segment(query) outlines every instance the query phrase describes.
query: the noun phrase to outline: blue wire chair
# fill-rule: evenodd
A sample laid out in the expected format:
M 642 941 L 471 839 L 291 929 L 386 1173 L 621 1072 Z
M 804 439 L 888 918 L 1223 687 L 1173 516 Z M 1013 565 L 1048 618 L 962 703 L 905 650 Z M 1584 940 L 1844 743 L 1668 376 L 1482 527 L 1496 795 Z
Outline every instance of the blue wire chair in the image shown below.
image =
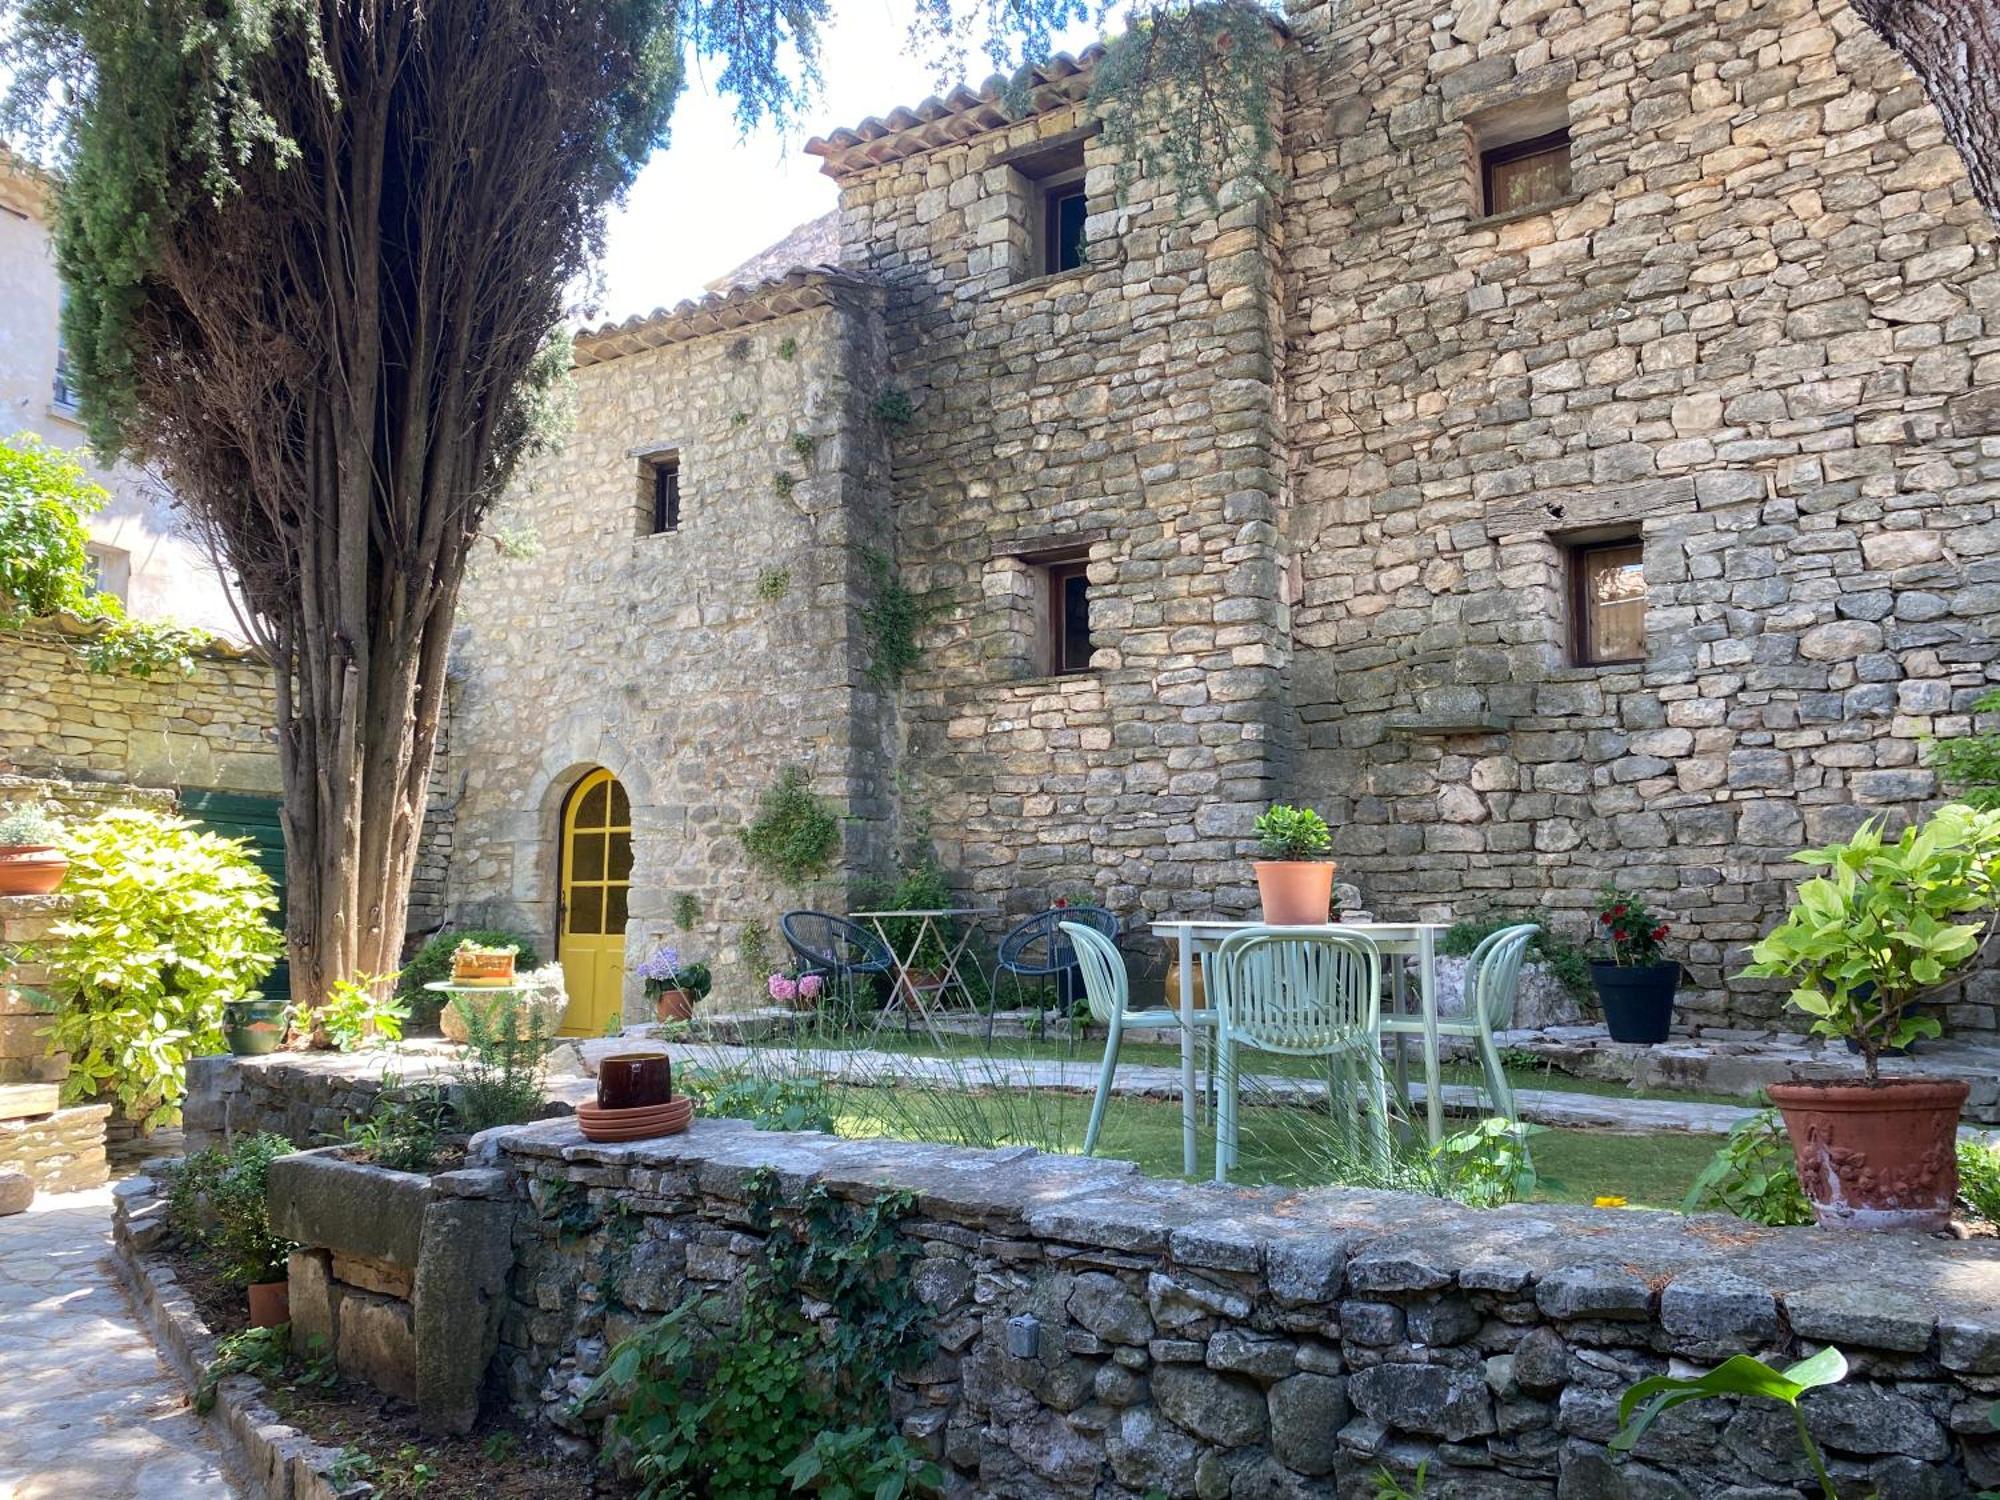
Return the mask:
M 780 920 L 780 932 L 791 951 L 808 972 L 830 976 L 843 991 L 852 1009 L 854 978 L 859 975 L 891 975 L 894 963 L 884 941 L 873 932 L 847 919 L 818 911 L 797 910 L 784 913 Z
M 1014 976 L 1018 998 L 1023 981 L 1054 979 L 1065 1012 L 1073 1018 L 1080 982 L 1078 954 L 1062 927 L 1072 923 L 1090 928 L 1115 944 L 1121 926 L 1115 914 L 1105 908 L 1089 905 L 1051 909 L 1025 919 L 1003 936 L 996 952 L 996 970 Z M 992 1012 L 989 1008 L 989 1035 Z

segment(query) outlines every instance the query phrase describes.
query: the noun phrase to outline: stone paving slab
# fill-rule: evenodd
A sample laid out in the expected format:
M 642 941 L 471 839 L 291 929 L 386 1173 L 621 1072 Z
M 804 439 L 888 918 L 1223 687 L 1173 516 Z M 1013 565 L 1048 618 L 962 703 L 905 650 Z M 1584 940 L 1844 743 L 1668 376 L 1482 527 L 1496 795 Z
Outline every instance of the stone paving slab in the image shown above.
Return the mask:
M 240 1500 L 244 1495 L 175 1378 L 138 1322 L 109 1261 L 113 1193 L 103 1189 L 42 1197 L 27 1213 L 0 1220 L 0 1395 L 0 1500 Z

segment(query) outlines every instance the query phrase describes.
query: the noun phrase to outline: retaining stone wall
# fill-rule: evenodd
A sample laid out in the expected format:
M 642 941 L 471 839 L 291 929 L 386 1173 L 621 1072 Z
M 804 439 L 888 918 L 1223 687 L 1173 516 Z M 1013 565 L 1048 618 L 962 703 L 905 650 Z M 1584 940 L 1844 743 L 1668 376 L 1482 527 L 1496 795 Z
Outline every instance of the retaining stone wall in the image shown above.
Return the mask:
M 1832 1341 L 1855 1365 L 1849 1382 L 1806 1403 L 1844 1487 L 1905 1500 L 1945 1500 L 2000 1481 L 2000 1444 L 1986 1418 L 2000 1387 L 2000 1252 L 1992 1244 L 1753 1228 L 1726 1218 L 1534 1206 L 1482 1211 L 1397 1194 L 1199 1187 L 1140 1179 L 1125 1163 L 756 1132 L 736 1122 L 699 1121 L 685 1137 L 627 1146 L 588 1146 L 570 1121 L 524 1127 L 490 1139 L 489 1157 L 515 1172 L 517 1262 L 501 1333 L 499 1376 L 514 1401 L 571 1432 L 570 1403 L 620 1337 L 699 1290 L 735 1284 L 758 1245 L 745 1217 L 750 1174 L 772 1167 L 789 1194 L 814 1181 L 856 1198 L 890 1185 L 919 1194 L 908 1231 L 925 1245 L 916 1280 L 933 1313 L 940 1354 L 896 1397 L 905 1432 L 945 1463 L 953 1496 L 1295 1500 L 1371 1493 L 1374 1470 L 1429 1464 L 1429 1494 L 1467 1500 L 1795 1499 L 1807 1479 L 1787 1417 L 1719 1402 L 1674 1412 L 1624 1465 L 1606 1454 L 1620 1392 L 1673 1360 L 1709 1363 L 1737 1349 L 1791 1357 Z M 1007 1321 L 1028 1314 L 1039 1322 L 1037 1354 L 1008 1354 Z

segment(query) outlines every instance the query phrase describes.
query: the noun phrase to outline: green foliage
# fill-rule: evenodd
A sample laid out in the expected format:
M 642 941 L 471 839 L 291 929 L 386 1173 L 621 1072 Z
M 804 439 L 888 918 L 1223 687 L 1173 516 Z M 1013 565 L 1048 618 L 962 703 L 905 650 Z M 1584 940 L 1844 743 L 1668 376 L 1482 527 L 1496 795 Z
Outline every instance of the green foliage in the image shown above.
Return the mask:
M 1888 841 L 1879 818 L 1865 823 L 1847 842 L 1803 851 L 1793 859 L 1828 872 L 1800 883 L 1786 920 L 1756 945 L 1744 976 L 1792 980 L 1791 1004 L 1813 1018 L 1812 1033 L 1837 1040 L 1852 1038 L 1861 1049 L 1871 1080 L 1883 1051 L 1942 1031 L 1936 1019 L 1908 1013 L 1921 996 L 1954 979 L 1975 963 L 2000 912 L 2000 812 L 1951 803 Z
M 699 899 L 691 892 L 682 891 L 675 894 L 672 903 L 673 920 L 679 929 L 685 931 L 693 929 L 701 920 L 701 905 Z
M 1372 1479 L 1375 1489 L 1373 1500 L 1425 1500 L 1429 1459 L 1418 1462 L 1410 1486 L 1406 1488 L 1388 1467 L 1378 1467 Z
M 204 1414 L 212 1411 L 221 1381 L 235 1374 L 247 1374 L 262 1378 L 282 1372 L 290 1358 L 290 1324 L 279 1324 L 275 1326 L 244 1328 L 217 1339 L 215 1357 L 204 1366 L 197 1382 L 193 1400 L 194 1410 Z
M 868 577 L 869 598 L 858 614 L 869 653 L 868 677 L 882 687 L 896 687 L 922 656 L 917 634 L 942 611 L 942 605 L 925 602 L 903 584 L 891 556 L 876 549 L 864 548 L 859 556 Z
M 487 947 L 513 947 L 517 950 L 516 961 L 517 970 L 533 970 L 540 962 L 533 941 L 525 935 L 508 929 L 444 929 L 425 941 L 413 958 L 398 972 L 397 996 L 409 1009 L 409 1031 L 434 1031 L 445 997 L 424 988 L 427 984 L 450 979 L 453 953 L 463 940 Z
M 1807 1392 L 1839 1383 L 1848 1373 L 1847 1361 L 1838 1349 L 1829 1345 L 1817 1354 L 1779 1371 L 1745 1354 L 1735 1354 L 1701 1377 L 1656 1376 L 1640 1381 L 1626 1391 L 1619 1404 L 1620 1429 L 1608 1444 L 1615 1453 L 1629 1454 L 1656 1418 L 1666 1411 L 1689 1402 L 1716 1397 L 1751 1397 L 1780 1402 L 1792 1411 L 1801 1446 L 1816 1475 L 1825 1500 L 1839 1500 L 1837 1492 L 1798 1403 Z
M 1975 1216 L 2000 1226 L 2000 1146 L 1981 1142 L 1961 1139 L 1956 1147 L 1959 1182 L 1958 1197 Z
M 760 796 L 756 816 L 740 834 L 752 867 L 787 886 L 802 886 L 830 871 L 841 850 L 840 820 L 833 810 L 811 791 L 809 774 L 803 766 L 784 766 L 776 782 Z
M 11 808 L 0 820 L 0 847 L 49 846 L 58 843 L 62 831 L 61 824 L 38 804 L 28 803 Z
M 1813 1224 L 1814 1215 L 1798 1179 L 1794 1154 L 1779 1113 L 1767 1109 L 1733 1126 L 1725 1142 L 1693 1184 L 1682 1207 L 1688 1213 L 1715 1207 L 1747 1220 L 1769 1226 Z
M 915 413 L 914 406 L 907 392 L 898 385 L 889 385 L 880 390 L 873 401 L 871 409 L 878 421 L 889 427 L 901 427 L 909 425 L 914 419 Z
M 888 1193 L 866 1206 L 842 1204 L 817 1185 L 782 1222 L 771 1175 L 756 1178 L 750 1208 L 751 1227 L 766 1234 L 763 1260 L 743 1276 L 739 1311 L 723 1291 L 696 1296 L 620 1344 L 579 1405 L 586 1413 L 612 1407 L 607 1435 L 626 1452 L 645 1500 L 769 1500 L 774 1495 L 811 1493 L 834 1500 L 899 1500 L 913 1484 L 935 1485 L 942 1477 L 896 1430 L 889 1399 L 892 1380 L 927 1361 L 934 1346 L 923 1330 L 929 1312 L 916 1292 L 911 1272 L 922 1251 L 897 1231 L 914 1202 L 908 1193 Z
M 1332 845 L 1330 828 L 1315 810 L 1275 804 L 1257 818 L 1252 829 L 1259 841 L 1259 852 L 1264 859 L 1274 861 L 1316 861 L 1328 858 Z
M 1558 933 L 1541 926 L 1528 945 L 1528 960 L 1549 972 L 1574 998 L 1586 1003 L 1593 1001 L 1595 994 L 1590 975 L 1588 957 L 1584 948 Z M 1508 915 L 1459 920 L 1452 925 L 1440 941 L 1438 952 L 1446 956 L 1469 957 L 1486 938 L 1501 930 L 1537 920 L 1533 918 Z
M 796 338 L 788 336 L 781 340 L 777 347 L 776 352 L 779 358 L 788 362 L 794 360 L 798 351 L 798 344 Z
M 121 671 L 137 677 L 193 673 L 196 654 L 213 639 L 206 631 L 169 624 L 134 621 L 125 615 L 121 601 L 96 589 L 84 519 L 102 509 L 110 498 L 69 455 L 26 433 L 0 443 L 0 628 L 18 628 L 32 618 L 64 612 L 98 623 L 99 629 L 83 643 L 82 652 L 89 670 L 108 674 Z
M 171 1119 L 180 1108 L 187 1057 L 222 1050 L 222 1002 L 254 990 L 282 952 L 282 940 L 266 916 L 277 904 L 271 881 L 255 864 L 243 842 L 201 831 L 186 818 L 117 808 L 69 831 L 62 845 L 71 862 L 65 887 L 70 913 L 52 928 L 47 955 L 60 1001 L 49 1045 L 72 1056 L 65 1092 L 73 1101 L 109 1094 L 127 1117 L 147 1128 Z
M 794 494 L 797 482 L 796 477 L 789 470 L 778 470 L 773 477 L 773 490 L 778 498 L 789 502 Z
M 396 979 L 394 974 L 362 975 L 335 981 L 328 999 L 313 1017 L 337 1051 L 349 1054 L 379 1042 L 394 1043 L 401 1039 L 410 1009 L 390 990 Z
M 343 1139 L 359 1158 L 389 1169 L 427 1174 L 439 1167 L 452 1145 L 448 1126 L 453 1114 L 448 1090 L 436 1084 L 403 1089 L 399 1076 L 384 1072 L 371 1113 L 359 1124 L 350 1124 Z
M 834 1128 L 831 1099 L 823 1082 L 810 1076 L 753 1074 L 742 1068 L 702 1068 L 684 1070 L 677 1079 L 677 1088 L 698 1100 L 703 1116 L 746 1120 L 762 1131 L 818 1131 L 831 1134 Z
M 272 1234 L 267 1213 L 267 1179 L 270 1162 L 295 1151 L 292 1143 L 281 1135 L 264 1133 L 239 1137 L 231 1147 L 210 1146 L 185 1158 L 173 1172 L 167 1207 L 167 1225 L 183 1243 L 213 1255 L 226 1279 L 241 1286 L 285 1279 L 286 1257 L 297 1246 Z
M 1987 731 L 1931 742 L 1928 760 L 1943 787 L 1967 805 L 1986 810 L 2000 808 L 2000 732 Z M 1971 704 L 1974 713 L 1984 715 L 2000 714 L 2000 689 L 1983 694 Z
M 538 1117 L 544 1102 L 547 1057 L 554 1043 L 553 1024 L 545 1012 L 532 1006 L 524 1013 L 515 993 L 502 991 L 491 1005 L 460 1006 L 467 1032 L 468 1054 L 457 1071 L 455 1109 L 460 1128 L 471 1134 L 502 1125 L 518 1124 Z
M 948 909 L 954 902 L 947 876 L 927 841 L 892 878 L 871 878 L 860 883 L 857 895 L 858 909 L 916 911 Z M 941 971 L 957 934 L 954 925 L 943 919 L 931 919 L 927 928 L 924 919 L 915 917 L 881 918 L 881 933 L 890 946 L 914 971 Z
M 759 573 L 756 585 L 757 597 L 767 603 L 774 603 L 783 599 L 789 591 L 791 580 L 790 570 L 783 568 L 768 568 Z
M 1543 1127 L 1514 1123 L 1497 1116 L 1483 1119 L 1472 1126 L 1446 1137 L 1431 1152 L 1446 1195 L 1475 1207 L 1492 1207 L 1532 1197 L 1538 1179 L 1526 1141 Z
M 1622 967 L 1646 967 L 1664 962 L 1663 942 L 1670 931 L 1669 926 L 1648 908 L 1642 898 L 1607 884 L 1599 894 L 1596 907 L 1597 936 L 1605 945 L 1609 962 Z
M 766 973 L 770 967 L 772 934 L 768 924 L 758 919 L 744 922 L 738 932 L 736 947 L 739 962 L 752 977 Z
M 793 453 L 801 462 L 809 467 L 813 463 L 817 449 L 817 440 L 813 435 L 805 433 L 795 433 L 790 436 L 789 445 Z

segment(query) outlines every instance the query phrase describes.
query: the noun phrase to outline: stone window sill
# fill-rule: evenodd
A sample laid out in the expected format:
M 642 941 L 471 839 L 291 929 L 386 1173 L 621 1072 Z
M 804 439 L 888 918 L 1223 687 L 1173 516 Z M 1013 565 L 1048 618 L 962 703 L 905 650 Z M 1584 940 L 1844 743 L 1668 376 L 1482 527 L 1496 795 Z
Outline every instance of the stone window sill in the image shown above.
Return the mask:
M 1095 683 L 1101 674 L 1094 668 L 1082 672 L 1048 673 L 1022 678 L 1012 679 L 1002 685 L 1011 688 L 1046 692 L 1049 688 L 1072 684 Z
M 83 426 L 80 407 L 51 402 L 47 409 L 48 415 L 63 422 L 79 427 Z
M 1583 196 L 1579 192 L 1561 198 L 1504 213 L 1485 215 L 1468 220 L 1460 232 L 1467 232 L 1498 228 L 1551 213 L 1581 203 Z
M 1091 263 L 1059 272 L 1044 274 L 1006 286 L 998 293 L 1003 297 L 1011 297 L 1015 295 L 1030 295 L 1038 292 L 1056 290 L 1063 282 L 1080 281 L 1099 268 Z

